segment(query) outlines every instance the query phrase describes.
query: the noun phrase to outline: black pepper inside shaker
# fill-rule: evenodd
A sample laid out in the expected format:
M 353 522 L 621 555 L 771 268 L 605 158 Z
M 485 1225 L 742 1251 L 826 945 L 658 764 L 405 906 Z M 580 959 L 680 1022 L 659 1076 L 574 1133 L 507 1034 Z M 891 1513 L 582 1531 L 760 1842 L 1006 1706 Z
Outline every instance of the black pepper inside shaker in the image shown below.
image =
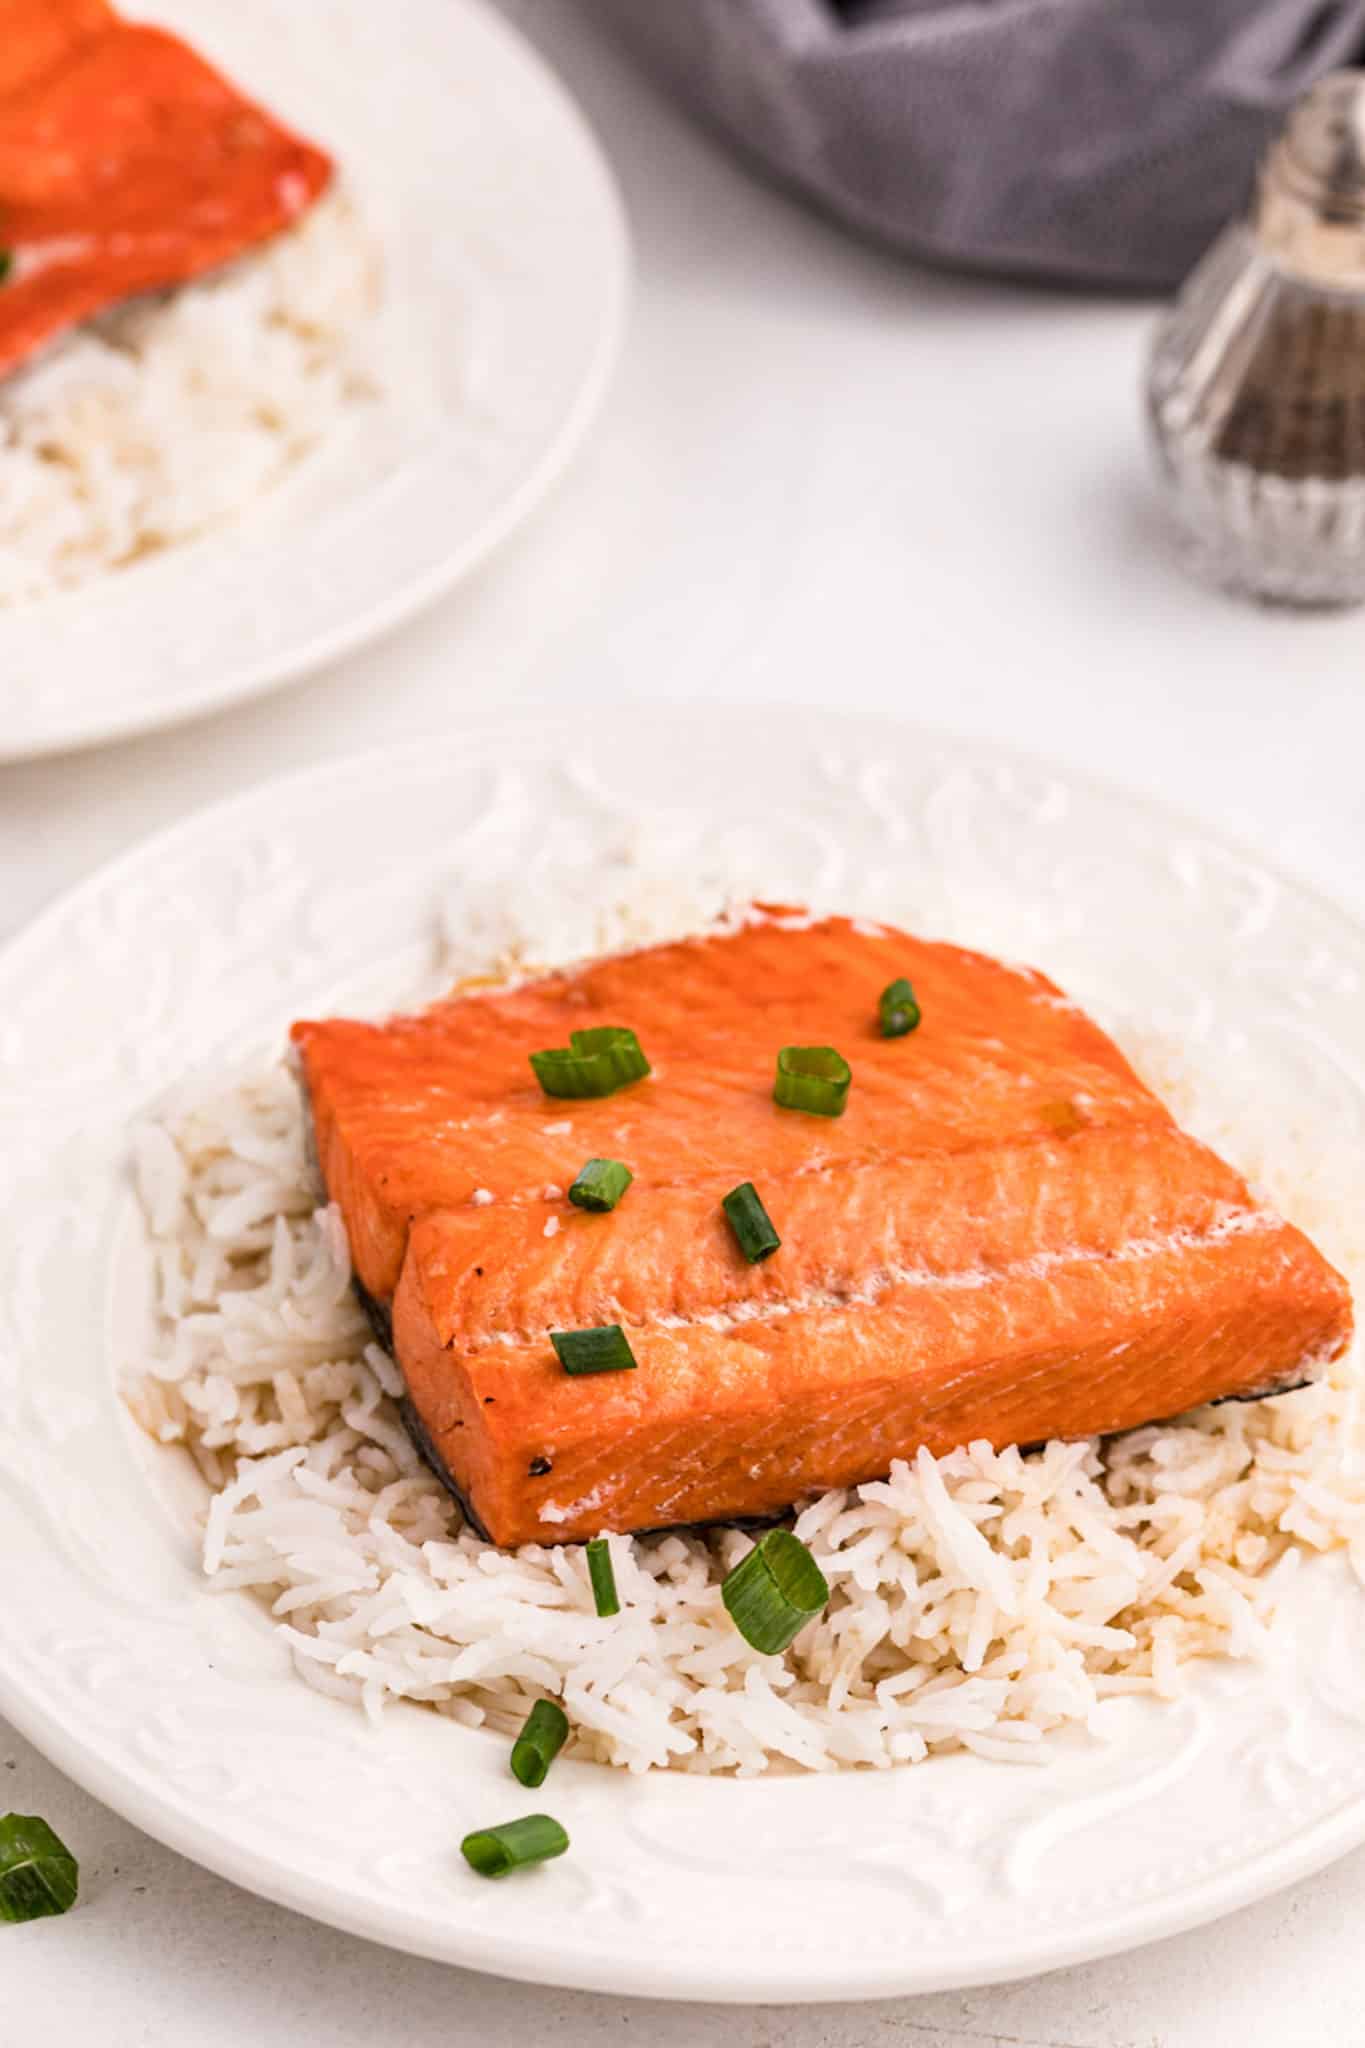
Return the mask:
M 1324 78 L 1298 102 L 1264 162 L 1252 216 L 1228 228 L 1197 267 L 1157 331 L 1148 373 L 1148 412 L 1159 461 L 1180 526 L 1200 567 L 1222 583 L 1260 597 L 1298 605 L 1344 605 L 1365 601 L 1365 70 L 1351 69 Z

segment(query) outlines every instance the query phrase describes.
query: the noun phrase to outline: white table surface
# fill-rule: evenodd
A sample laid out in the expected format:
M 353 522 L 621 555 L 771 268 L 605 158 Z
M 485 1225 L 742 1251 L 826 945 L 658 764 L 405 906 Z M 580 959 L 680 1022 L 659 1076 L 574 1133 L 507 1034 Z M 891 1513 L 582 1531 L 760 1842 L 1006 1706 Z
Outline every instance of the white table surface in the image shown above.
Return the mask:
M 0 771 L 0 937 L 70 883 L 153 828 L 278 770 L 515 707 L 619 699 L 640 720 L 658 698 L 689 697 L 711 719 L 739 696 L 863 708 L 1009 740 L 1199 813 L 1340 895 L 1365 900 L 1365 617 L 1290 619 L 1239 605 L 1192 585 L 1172 558 L 1144 465 L 1137 390 L 1148 308 L 925 276 L 845 237 L 746 175 L 675 114 L 565 0 L 506 0 L 581 97 L 617 166 L 635 229 L 640 281 L 625 361 L 600 430 L 546 508 L 473 584 L 395 638 L 303 687 L 208 723 L 102 752 Z M 1216 1927 L 1143 1952 L 1012 1987 L 849 2008 L 685 2008 L 529 1989 L 386 1953 L 268 1906 L 183 1862 L 91 1801 L 0 1722 L 0 1809 L 43 1812 L 82 1858 L 82 1908 L 66 1920 L 0 1931 L 0 2048 L 38 2037 L 58 2048 L 265 2048 L 501 2041 L 853 2048 L 900 2041 L 941 2048 L 1332 2048 L 1355 2036 L 1365 1853 Z

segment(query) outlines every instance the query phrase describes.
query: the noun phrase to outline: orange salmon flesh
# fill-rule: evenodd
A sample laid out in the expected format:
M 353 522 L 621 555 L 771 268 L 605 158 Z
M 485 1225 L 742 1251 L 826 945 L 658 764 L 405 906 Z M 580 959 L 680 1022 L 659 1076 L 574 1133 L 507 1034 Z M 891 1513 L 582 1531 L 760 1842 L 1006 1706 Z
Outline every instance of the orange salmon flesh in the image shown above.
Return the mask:
M 0 285 L 0 377 L 12 370 L 61 333 L 129 296 L 182 283 L 222 264 L 289 225 L 315 202 L 333 174 L 330 158 L 247 99 L 182 41 L 159 28 L 124 20 L 101 0 L 0 0 L 0 249 L 7 263 Z
M 780 1513 L 805 1495 L 885 1475 L 893 1460 L 982 1439 L 997 1447 L 1117 1432 L 1224 1397 L 1260 1397 L 1302 1383 L 1350 1342 L 1353 1315 L 1347 1284 L 1301 1232 L 1255 1202 L 1240 1175 L 1178 1126 L 1107 1036 L 1039 973 L 858 921 L 757 908 L 708 935 L 592 962 L 518 987 L 462 994 L 382 1024 L 337 1020 L 294 1025 L 325 1187 L 343 1214 L 358 1284 L 390 1321 L 414 1436 L 490 1537 L 502 1546 Z M 601 1099 L 553 1100 L 541 1092 L 527 1056 L 600 1024 L 630 1026 L 653 1065 L 650 1076 Z M 772 1093 L 776 1052 L 785 1045 L 835 1045 L 853 1068 L 845 1114 L 833 1119 L 778 1107 Z M 611 1324 L 623 1327 L 638 1369 L 577 1378 L 561 1369 L 549 1333 Z M 742 1181 L 754 1182 L 783 1242 L 763 1264 L 746 1263 L 720 1203 Z M 610 1214 L 577 1210 L 564 1192 L 592 1156 L 623 1160 L 635 1182 Z M 912 981 L 924 1018 L 914 1034 L 887 1040 L 877 1026 L 880 990 L 902 975 Z

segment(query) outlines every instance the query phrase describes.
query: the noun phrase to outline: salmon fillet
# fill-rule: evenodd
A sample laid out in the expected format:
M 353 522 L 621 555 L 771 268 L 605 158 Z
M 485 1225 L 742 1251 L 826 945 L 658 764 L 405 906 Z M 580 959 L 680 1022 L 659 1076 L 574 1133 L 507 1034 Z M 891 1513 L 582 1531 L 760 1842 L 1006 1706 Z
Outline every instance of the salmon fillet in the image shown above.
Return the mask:
M 93 36 L 107 32 L 116 17 L 107 0 L 0 0 L 0 101 L 17 93 L 29 82 L 42 76 Z
M 0 0 L 0 245 L 9 266 L 0 284 L 0 376 L 7 373 L 61 332 L 129 296 L 186 282 L 276 233 L 307 210 L 332 177 L 331 159 L 248 100 L 183 42 L 158 28 L 123 20 L 100 0 Z
M 1302 1233 L 1256 1203 L 1236 1171 L 1179 1128 L 1106 1035 L 1040 974 L 885 928 L 758 907 L 706 936 L 604 959 L 514 988 L 461 994 L 381 1025 L 339 1020 L 294 1025 L 323 1178 L 344 1217 L 358 1284 L 392 1335 L 413 1435 L 486 1532 L 501 1545 L 779 1513 L 804 1494 L 884 1475 L 894 1459 L 982 1438 L 997 1446 L 1120 1431 L 1218 1398 L 1261 1396 L 1302 1382 L 1350 1341 L 1348 1286 Z M 630 1026 L 653 1064 L 650 1076 L 603 1099 L 551 1100 L 539 1088 L 527 1056 L 599 1024 Z M 780 1108 L 771 1097 L 776 1052 L 786 1044 L 833 1044 L 854 1070 L 845 1113 L 836 1119 Z M 562 1370 L 549 1334 L 611 1324 L 624 1329 L 638 1369 L 577 1378 Z M 753 1180 L 783 1242 L 763 1264 L 746 1264 L 720 1206 L 725 1192 Z M 575 1210 L 563 1193 L 590 1156 L 623 1160 L 635 1182 L 610 1214 Z M 901 975 L 912 980 L 924 1017 L 912 1036 L 883 1039 L 876 1018 L 880 990 Z

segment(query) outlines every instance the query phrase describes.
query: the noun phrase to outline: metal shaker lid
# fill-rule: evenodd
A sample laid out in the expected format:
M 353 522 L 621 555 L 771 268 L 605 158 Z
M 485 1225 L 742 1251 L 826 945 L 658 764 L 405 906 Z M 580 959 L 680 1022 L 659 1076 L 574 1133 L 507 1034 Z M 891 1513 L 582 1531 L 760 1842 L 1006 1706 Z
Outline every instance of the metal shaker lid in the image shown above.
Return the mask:
M 1281 269 L 1318 285 L 1352 291 L 1365 289 L 1365 69 L 1355 68 L 1336 71 L 1317 82 L 1292 108 L 1285 128 L 1263 161 L 1254 220 L 1259 240 Z

